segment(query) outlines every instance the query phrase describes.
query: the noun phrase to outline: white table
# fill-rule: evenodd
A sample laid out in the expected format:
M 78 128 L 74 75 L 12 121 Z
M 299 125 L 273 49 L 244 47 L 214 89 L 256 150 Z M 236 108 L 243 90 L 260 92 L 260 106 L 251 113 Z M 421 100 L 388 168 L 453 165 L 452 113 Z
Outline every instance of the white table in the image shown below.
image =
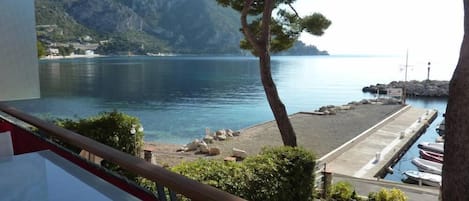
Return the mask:
M 0 201 L 98 201 L 115 200 L 130 201 L 139 199 L 118 188 L 104 180 L 92 174 L 49 150 L 42 151 L 7 157 L 0 158 Z

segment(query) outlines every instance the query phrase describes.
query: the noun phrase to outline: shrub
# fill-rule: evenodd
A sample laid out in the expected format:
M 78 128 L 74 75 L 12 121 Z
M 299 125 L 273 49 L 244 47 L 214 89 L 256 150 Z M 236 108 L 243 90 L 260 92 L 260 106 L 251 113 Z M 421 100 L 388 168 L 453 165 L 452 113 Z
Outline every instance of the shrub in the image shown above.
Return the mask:
M 83 119 L 74 120 L 70 119 L 56 119 L 55 124 L 93 139 L 107 145 L 127 153 L 134 155 L 138 154 L 143 146 L 143 128 L 137 118 L 125 114 L 117 111 L 110 112 L 104 112 L 96 116 Z
M 260 201 L 269 200 L 273 201 L 290 200 L 311 200 L 313 187 L 315 162 L 312 154 L 302 148 L 281 147 L 275 148 L 264 148 L 262 152 L 256 156 L 249 157 L 244 161 L 240 163 L 226 162 L 215 160 L 200 160 L 193 162 L 186 162 L 172 168 L 172 170 L 176 172 L 206 184 L 211 185 L 220 189 L 252 201 Z
M 368 197 L 369 199 L 369 201 L 407 201 L 407 197 L 405 195 L 401 190 L 394 188 L 393 188 L 390 190 L 384 189 L 384 188 L 379 191 L 380 192 L 374 193 L 370 193 Z
M 352 185 L 351 184 L 347 182 L 341 181 L 342 182 L 338 182 L 330 187 L 328 198 L 329 196 L 330 200 L 337 201 L 346 201 L 353 200 L 355 196 L 354 190 Z
M 250 171 L 250 173 L 246 182 L 249 187 L 246 192 L 248 200 L 270 200 L 274 201 L 293 200 L 311 200 L 314 186 L 314 177 L 315 157 L 309 152 L 302 148 L 283 146 L 282 147 L 272 148 L 273 147 L 264 148 L 258 156 L 247 158 L 244 162 L 247 167 Z
M 209 160 L 199 159 L 199 160 L 188 162 L 184 162 L 172 168 L 172 170 L 178 173 L 186 176 L 190 178 L 223 190 L 233 194 L 239 195 L 243 195 L 243 191 L 247 188 L 245 182 L 243 182 L 245 174 L 247 171 L 245 166 L 241 163 L 227 162 L 219 160 Z
M 95 140 L 119 150 L 134 155 L 138 155 L 143 146 L 143 128 L 140 123 L 138 118 L 127 115 L 117 111 L 110 112 L 104 112 L 96 116 L 83 119 L 74 120 L 70 119 L 56 119 L 55 124 Z M 136 175 L 122 169 L 118 166 L 107 161 L 103 160 L 101 163 L 102 166 L 107 168 L 127 177 L 128 178 L 135 181 L 137 180 Z M 80 153 L 81 149 L 63 143 L 59 141 L 56 141 L 73 151 Z

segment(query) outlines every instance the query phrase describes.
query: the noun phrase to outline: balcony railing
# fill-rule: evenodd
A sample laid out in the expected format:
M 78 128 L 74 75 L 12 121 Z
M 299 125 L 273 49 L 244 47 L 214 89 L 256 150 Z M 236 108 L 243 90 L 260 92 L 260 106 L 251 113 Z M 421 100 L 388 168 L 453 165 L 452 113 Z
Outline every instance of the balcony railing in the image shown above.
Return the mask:
M 108 161 L 121 167 L 126 170 L 156 183 L 157 188 L 157 192 L 149 193 L 144 190 L 129 186 L 125 181 L 109 174 L 102 172 L 101 168 L 94 167 L 89 163 L 85 162 L 77 156 L 70 153 L 61 148 L 56 146 L 44 139 L 39 144 L 36 140 L 40 137 L 6 118 L 0 116 L 0 131 L 6 130 L 10 130 L 12 134 L 14 149 L 15 154 L 21 154 L 45 149 L 49 149 L 90 172 L 143 200 L 159 200 L 164 201 L 168 199 L 172 200 L 176 200 L 176 193 L 193 200 L 200 201 L 243 201 L 243 199 L 213 187 L 196 181 L 175 173 L 156 165 L 151 164 L 143 159 L 130 155 L 66 129 L 57 126 L 53 124 L 27 114 L 7 105 L 0 103 L 0 111 L 28 125 L 33 126 L 39 130 L 47 137 L 56 138 L 63 142 L 85 150 Z M 19 137 L 21 141 L 17 140 Z

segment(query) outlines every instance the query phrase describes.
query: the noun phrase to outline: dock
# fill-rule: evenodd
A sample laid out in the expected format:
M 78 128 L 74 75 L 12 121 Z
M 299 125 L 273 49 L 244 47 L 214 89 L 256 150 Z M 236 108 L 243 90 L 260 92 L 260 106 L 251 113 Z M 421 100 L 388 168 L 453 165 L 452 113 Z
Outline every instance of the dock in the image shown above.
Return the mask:
M 386 169 L 392 165 L 405 152 L 426 129 L 437 116 L 437 110 L 415 108 L 410 106 L 406 106 L 394 114 L 388 117 L 377 124 L 336 149 L 318 160 L 325 165 L 327 173 L 328 172 L 350 176 L 358 178 L 363 178 L 370 179 L 384 176 Z
M 344 144 L 349 142 L 368 129 L 375 126 L 383 120 L 401 111 L 404 106 L 400 105 L 383 105 L 364 104 L 360 105 L 354 105 L 351 109 L 338 111 L 333 115 L 318 115 L 302 112 L 291 115 L 289 117 L 296 133 L 298 145 L 310 151 L 315 154 L 317 158 L 321 158 Z M 241 130 L 241 136 L 231 138 L 225 141 L 216 141 L 208 146 L 220 147 L 222 153 L 218 157 L 223 158 L 232 154 L 232 148 L 244 150 L 250 155 L 255 155 L 261 151 L 262 147 L 269 146 L 281 146 L 283 145 L 280 133 L 275 121 L 270 121 L 259 124 Z

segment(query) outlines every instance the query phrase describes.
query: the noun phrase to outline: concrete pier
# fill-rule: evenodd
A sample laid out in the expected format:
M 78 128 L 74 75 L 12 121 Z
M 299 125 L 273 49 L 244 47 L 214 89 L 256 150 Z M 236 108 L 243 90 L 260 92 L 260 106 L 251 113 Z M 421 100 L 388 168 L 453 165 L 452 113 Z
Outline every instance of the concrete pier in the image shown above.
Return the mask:
M 383 120 L 371 128 L 365 131 L 340 147 L 319 159 L 320 163 L 326 164 L 326 171 L 360 178 L 372 178 L 381 176 L 384 169 L 388 167 L 404 153 L 412 144 L 425 130 L 428 126 L 436 118 L 437 111 L 433 110 L 414 108 L 410 106 L 406 106 L 399 111 Z
M 335 115 L 318 115 L 306 113 L 297 113 L 289 116 L 291 122 L 296 133 L 298 145 L 303 147 L 315 154 L 319 158 L 329 153 L 355 137 L 366 130 L 399 111 L 404 107 L 400 105 L 379 105 L 368 104 L 364 105 L 354 105 L 352 109 L 337 111 Z M 241 136 L 228 139 L 225 141 L 216 141 L 208 146 L 215 146 L 220 148 L 222 154 L 218 157 L 223 158 L 232 154 L 232 148 L 236 148 L 244 150 L 250 155 L 254 155 L 260 152 L 263 146 L 282 146 L 283 144 L 279 130 L 275 121 L 270 121 L 241 130 Z

